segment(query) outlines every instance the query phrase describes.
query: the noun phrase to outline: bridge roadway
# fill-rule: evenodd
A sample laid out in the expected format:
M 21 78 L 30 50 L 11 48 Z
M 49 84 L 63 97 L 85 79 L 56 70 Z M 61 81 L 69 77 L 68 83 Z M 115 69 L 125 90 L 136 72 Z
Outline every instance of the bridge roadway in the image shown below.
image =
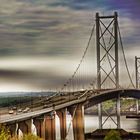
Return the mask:
M 60 102 L 54 106 L 53 105 L 49 107 L 42 109 L 31 112 L 14 115 L 9 115 L 11 116 L 5 115 L 5 117 L 0 117 L 0 123 L 12 123 L 21 121 L 37 117 L 51 112 L 55 110 L 58 110 L 64 108 L 81 103 L 85 103 L 84 104 L 86 108 L 92 106 L 101 102 L 115 98 L 117 98 L 119 94 L 121 98 L 122 97 L 128 97 L 139 98 L 140 100 L 140 89 L 116 89 L 112 90 L 104 90 L 100 91 L 98 90 L 92 91 L 92 90 L 79 92 L 79 93 L 77 92 L 73 93 L 74 96 L 75 93 L 75 98 L 73 98 L 70 100 L 69 101 L 68 96 L 65 97 L 67 97 L 65 101 L 61 102 Z M 63 96 L 64 95 L 54 96 L 53 98 L 62 98 Z
M 86 101 L 86 98 L 85 97 L 80 99 L 70 101 L 65 103 L 59 104 L 61 105 L 56 105 L 55 107 L 53 106 L 43 109 L 31 112 L 19 114 L 16 115 L 6 116 L 5 117 L 0 119 L 0 123 L 5 123 L 16 122 L 29 119 L 30 118 L 34 118 L 53 111 L 56 110 L 58 110 L 64 108 L 65 108 L 72 105 L 84 102 Z

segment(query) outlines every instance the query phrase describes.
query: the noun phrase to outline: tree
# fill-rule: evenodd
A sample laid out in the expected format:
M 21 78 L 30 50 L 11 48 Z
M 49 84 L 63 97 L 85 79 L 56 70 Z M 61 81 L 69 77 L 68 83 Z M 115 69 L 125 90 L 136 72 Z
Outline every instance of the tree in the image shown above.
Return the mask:
M 104 139 L 105 140 L 122 140 L 120 136 L 120 133 L 115 130 L 112 130 L 108 132 Z
M 26 134 L 24 135 L 22 140 L 42 140 L 42 139 L 35 135 L 31 134 Z
M 9 130 L 9 129 L 6 128 L 0 125 L 0 140 L 19 140 L 18 138 L 19 137 L 15 136 L 11 137 Z M 20 140 L 42 140 L 42 139 L 35 135 L 28 133 L 30 134 L 26 134 L 22 136 L 24 137 L 21 139 Z
M 6 130 L 6 128 L 2 126 L 0 126 L 0 140 L 10 140 L 10 136 L 8 132 L 8 130 Z

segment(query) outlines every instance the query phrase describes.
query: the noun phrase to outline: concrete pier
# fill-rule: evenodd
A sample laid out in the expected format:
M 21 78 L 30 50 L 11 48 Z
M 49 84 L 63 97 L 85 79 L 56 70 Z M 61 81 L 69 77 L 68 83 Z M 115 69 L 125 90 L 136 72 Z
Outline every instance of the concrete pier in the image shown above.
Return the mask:
M 70 107 L 68 108 L 70 109 L 68 109 L 72 117 L 73 117 L 73 122 L 72 120 L 73 126 L 74 140 L 85 140 L 84 131 L 84 109 L 82 104 L 78 104 L 78 105 Z
M 28 120 L 20 122 L 18 124 L 18 129 L 19 129 L 24 133 L 22 134 L 26 134 L 31 133 L 32 127 L 32 121 L 31 120 Z
M 60 122 L 60 128 L 61 140 L 65 140 L 67 131 L 66 122 L 66 108 L 64 109 L 59 110 L 56 112 L 59 118 Z
M 45 139 L 45 127 L 44 116 L 36 118 L 33 119 L 33 124 L 35 125 L 37 133 L 37 137 L 38 136 L 41 138 Z
M 56 134 L 55 121 L 55 114 L 51 114 L 53 115 L 46 115 L 45 120 L 45 140 L 56 140 Z

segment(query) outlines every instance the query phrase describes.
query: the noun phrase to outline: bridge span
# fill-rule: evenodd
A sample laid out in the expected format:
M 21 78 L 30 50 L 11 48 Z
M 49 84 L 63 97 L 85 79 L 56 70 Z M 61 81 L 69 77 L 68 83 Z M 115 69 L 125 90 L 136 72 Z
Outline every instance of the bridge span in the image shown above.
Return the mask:
M 25 113 L 14 115 L 14 117 L 12 116 L 8 116 L 2 119 L 0 119 L 0 123 L 14 123 L 20 121 L 26 120 L 28 119 L 37 117 L 50 112 L 55 111 L 72 106 L 79 104 L 84 104 L 82 105 L 86 107 L 84 108 L 87 108 L 91 106 L 95 105 L 102 102 L 116 98 L 118 98 L 118 96 L 126 98 L 129 97 L 140 99 L 140 89 L 110 89 L 106 90 L 100 90 L 102 91 L 97 90 L 81 91 L 83 92 L 81 95 L 80 91 L 78 95 L 76 95 L 76 98 L 71 100 L 67 100 L 67 99 L 61 103 L 57 103 L 56 101 L 56 105 L 52 105 L 51 107 L 47 107 L 44 109 L 39 110 L 32 112 Z M 73 93 L 67 93 L 68 95 L 71 94 L 75 94 Z M 57 96 L 53 98 L 58 98 L 58 96 Z
M 33 112 L 23 113 L 21 114 L 8 116 L 0 119 L 0 123 L 4 125 L 10 129 L 11 135 L 17 135 L 17 130 L 19 129 L 23 131 L 23 133 L 26 133 L 31 132 L 31 127 L 32 119 L 37 131 L 37 135 L 48 140 L 52 140 L 53 137 L 55 139 L 55 119 L 56 113 L 60 119 L 60 123 L 61 137 L 63 140 L 65 138 L 67 134 L 66 127 L 66 117 L 67 111 L 71 114 L 75 140 L 78 140 L 79 136 L 82 140 L 84 139 L 84 108 L 87 108 L 110 99 L 118 98 L 118 96 L 128 98 L 126 97 L 140 98 L 140 89 L 110 89 L 106 90 L 100 90 L 102 91 L 96 90 L 89 90 L 83 91 L 78 93 L 76 92 L 76 97 L 69 101 L 67 97 L 66 100 L 61 103 L 60 102 L 53 105 L 44 109 L 41 109 Z M 54 97 L 52 98 L 58 98 L 58 96 Z M 74 95 L 75 93 L 69 93 Z M 119 108 L 118 110 L 120 110 L 120 105 Z M 47 127 L 50 126 L 51 124 L 51 127 Z M 67 95 L 69 95 L 68 92 Z
M 135 99 L 140 99 L 140 89 L 115 89 L 113 90 L 106 90 L 98 93 L 98 90 L 96 94 L 97 95 L 92 95 L 88 100 L 88 104 L 92 106 L 93 105 L 106 101 L 111 99 L 118 98 L 118 96 L 126 98 L 128 97 L 137 98 Z

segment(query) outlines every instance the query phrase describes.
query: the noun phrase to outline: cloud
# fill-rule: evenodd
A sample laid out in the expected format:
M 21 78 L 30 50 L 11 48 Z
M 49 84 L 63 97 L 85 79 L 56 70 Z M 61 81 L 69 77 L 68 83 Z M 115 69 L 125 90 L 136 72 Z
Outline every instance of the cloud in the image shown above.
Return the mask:
M 4 20 L 2 19 L 1 18 L 2 22 L 0 30 L 1 34 L 0 33 L 1 49 L 0 47 L 1 52 L 0 52 L 2 56 L 5 55 L 46 55 L 56 55 L 63 54 L 63 56 L 67 50 L 66 56 L 69 52 L 69 55 L 73 54 L 73 50 L 78 50 L 80 45 L 81 47 L 80 39 L 82 38 L 86 38 L 89 33 L 87 25 L 88 21 L 84 19 L 87 18 L 87 12 L 79 12 L 71 11 L 70 9 L 62 7 L 57 7 L 53 8 L 48 6 L 44 6 L 39 4 L 34 5 L 34 4 L 31 0 L 29 4 L 26 0 L 25 2 L 21 1 L 19 2 L 24 3 L 25 6 L 19 9 L 13 14 L 6 16 Z M 75 53 L 79 51 L 74 51 Z
M 97 1 L 88 0 L 84 1 L 86 0 L 58 0 L 57 2 L 53 2 L 49 4 L 50 6 L 57 7 L 57 6 L 68 7 L 74 10 L 91 10 L 92 9 L 93 10 L 98 7 L 100 6 L 104 7 L 104 5 L 107 6 L 108 2 L 108 0 L 106 1 L 101 1 L 103 2 L 96 0 Z
M 111 15 L 115 9 L 119 14 L 119 22 L 125 49 L 127 50 L 126 54 L 130 54 L 130 52 L 136 48 L 138 51 L 133 51 L 133 55 L 130 55 L 128 55 L 128 60 L 133 59 L 133 56 L 139 55 L 139 38 L 140 34 L 139 21 L 139 4 L 136 0 L 132 2 L 124 0 L 123 2 L 112 0 L 95 1 L 91 0 L 44 0 L 0 0 L 1 3 L 0 8 L 0 57 L 2 61 L 0 61 L 0 73 L 1 77 L 0 79 L 1 83 L 5 80 L 10 86 L 10 83 L 18 83 L 29 89 L 45 89 L 51 87 L 61 87 L 63 84 L 74 71 L 76 68 L 82 55 L 88 40 L 92 27 L 95 22 L 95 13 L 98 12 L 102 15 Z M 88 53 L 87 60 L 89 60 L 85 66 L 87 68 L 88 74 L 82 74 L 87 75 L 88 79 L 92 79 L 92 77 L 95 77 L 96 69 L 96 54 L 94 46 L 95 42 L 95 34 L 90 45 L 90 49 Z M 84 69 L 84 65 L 81 69 Z M 83 78 L 81 81 L 83 82 Z
M 7 89 L 10 87 L 11 88 L 13 84 L 17 83 L 17 90 L 19 86 L 20 88 L 21 86 L 22 91 L 29 89 L 34 91 L 35 90 L 43 90 L 54 89 L 54 84 L 56 89 L 60 89 L 63 85 L 71 76 L 77 65 L 78 61 L 75 61 L 75 59 L 67 60 L 56 59 L 46 58 L 45 57 L 41 58 L 32 57 L 28 58 L 22 58 L 18 59 L 15 57 L 16 58 L 6 59 L 6 58 L 0 61 L 1 68 L 0 71 L 0 83 L 4 86 L 0 86 L 0 89 L 2 89 L 2 91 L 6 84 L 8 84 Z M 94 69 L 92 64 L 91 68 L 92 61 L 88 61 L 88 65 L 86 62 L 86 65 L 90 68 L 87 68 L 87 74 L 83 73 L 84 65 L 82 67 L 78 73 L 77 77 L 75 80 L 75 82 L 80 85 L 82 84 L 79 83 L 83 83 L 82 85 L 86 85 L 88 80 L 89 84 L 92 80 L 93 76 L 90 75 L 94 73 L 92 69 Z M 78 83 L 77 82 L 77 78 L 82 82 Z M 16 87 L 15 89 L 11 89 L 12 92 L 12 90 L 16 91 Z M 82 78 L 81 76 L 82 72 L 83 74 Z

